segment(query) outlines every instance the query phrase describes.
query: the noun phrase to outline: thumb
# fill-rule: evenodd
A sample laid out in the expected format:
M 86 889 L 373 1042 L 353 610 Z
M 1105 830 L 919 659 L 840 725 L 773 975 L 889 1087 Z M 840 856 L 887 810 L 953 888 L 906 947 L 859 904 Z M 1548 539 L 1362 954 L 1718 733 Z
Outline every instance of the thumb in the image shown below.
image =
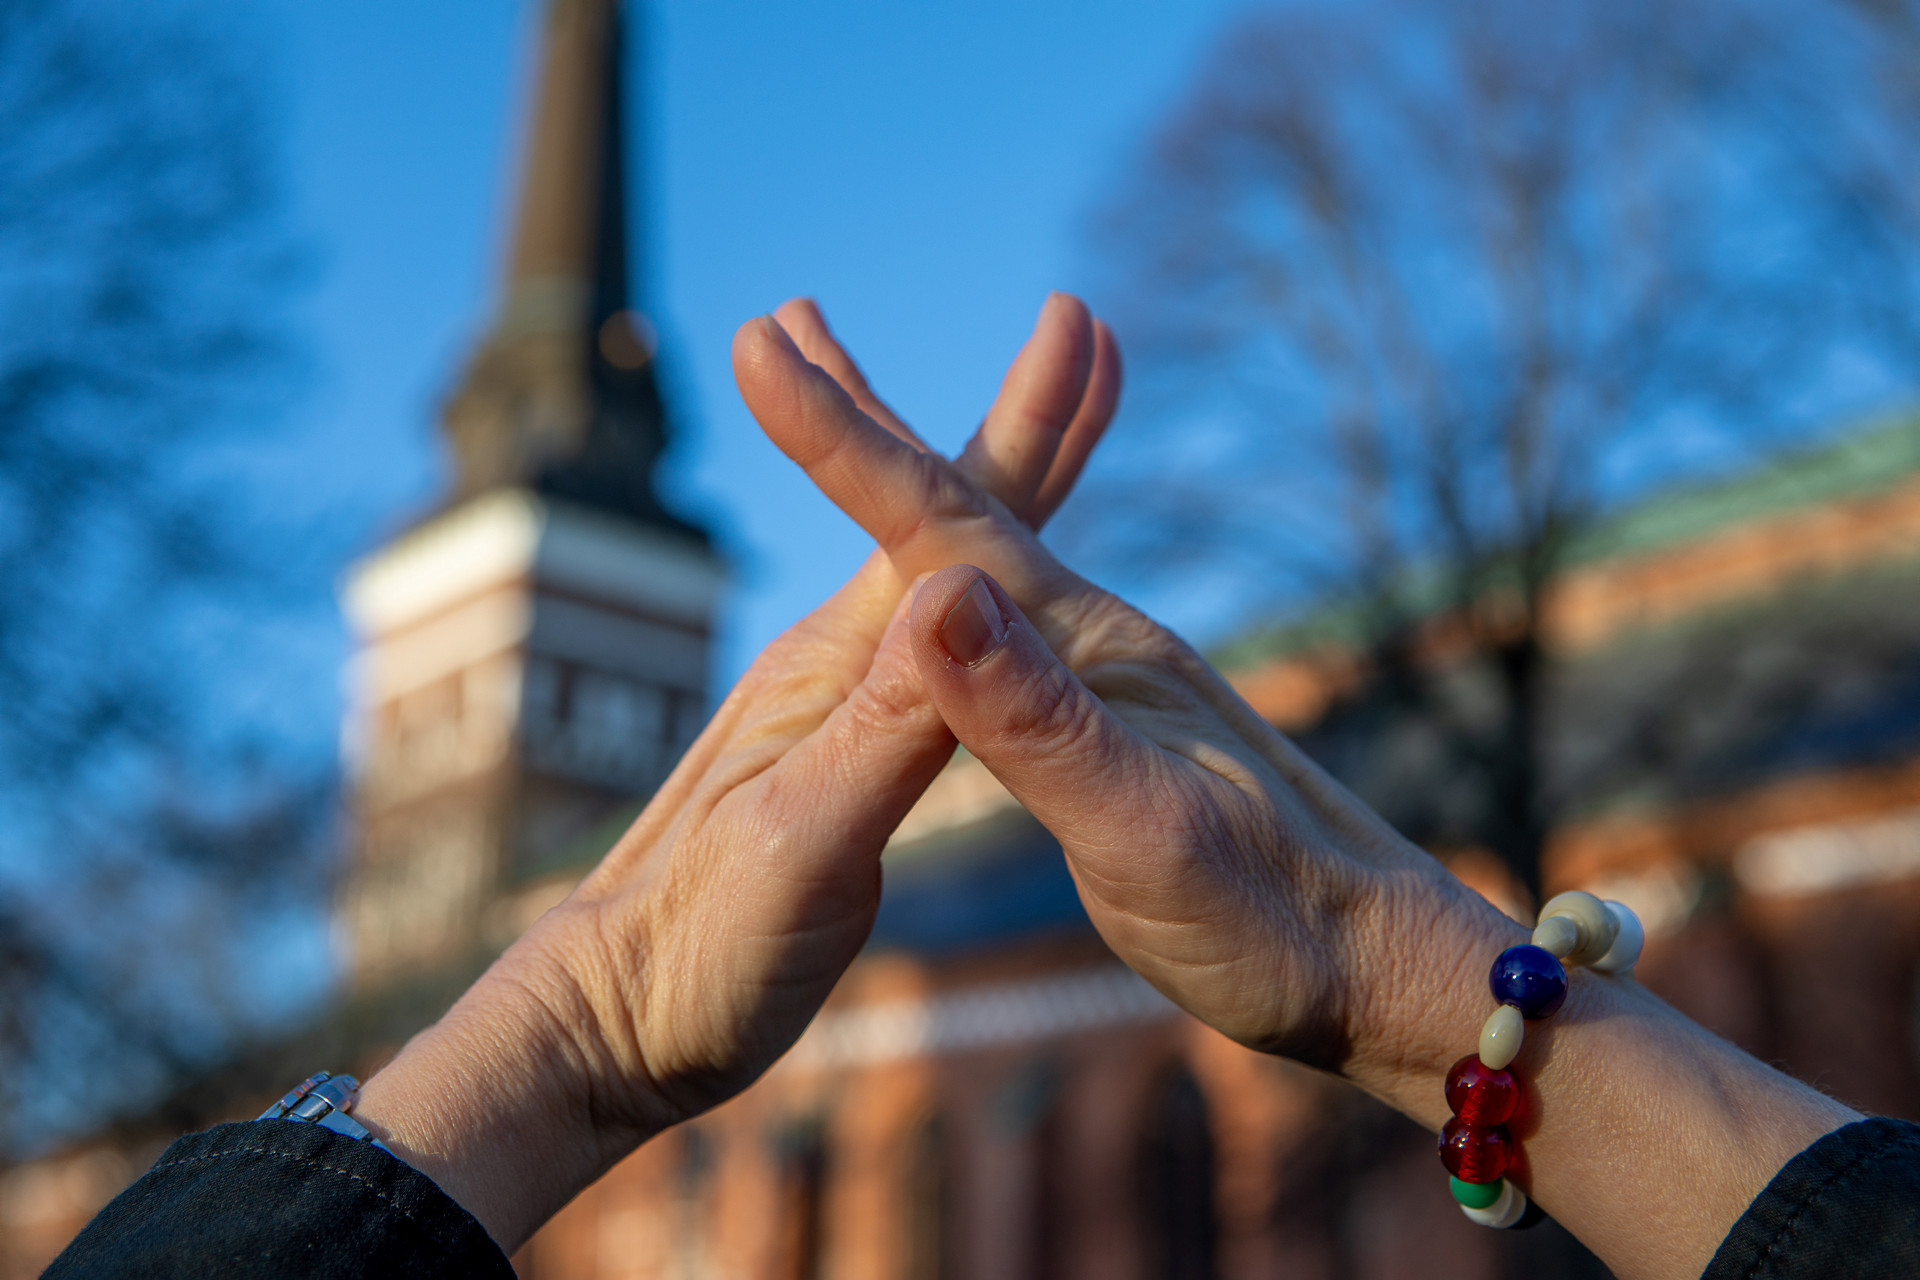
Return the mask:
M 1000 586 L 981 569 L 957 564 L 929 576 L 915 595 L 909 620 L 910 640 L 923 688 L 956 738 L 1070 851 L 1126 850 L 1133 824 L 1133 806 L 1150 794 L 1160 752 L 1095 696 L 1057 656 Z

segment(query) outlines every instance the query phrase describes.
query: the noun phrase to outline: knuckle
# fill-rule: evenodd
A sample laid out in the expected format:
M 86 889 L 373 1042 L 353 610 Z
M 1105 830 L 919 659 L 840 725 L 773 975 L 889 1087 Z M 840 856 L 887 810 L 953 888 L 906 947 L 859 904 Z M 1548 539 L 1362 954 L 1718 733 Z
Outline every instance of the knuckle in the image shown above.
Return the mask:
M 918 680 L 910 672 L 891 667 L 876 670 L 850 693 L 845 704 L 846 712 L 859 733 L 885 734 L 896 733 L 904 725 L 913 725 L 933 714 L 932 706 Z
M 1081 689 L 1065 668 L 1057 662 L 1027 676 L 1013 692 L 1010 716 L 1001 731 L 1003 738 L 1018 742 L 1040 742 L 1051 755 L 1071 755 L 1088 750 L 1097 735 L 1100 707 L 1093 697 Z
M 1097 696 L 1120 709 L 1131 708 L 1177 713 L 1193 709 L 1196 686 L 1203 683 L 1204 661 L 1176 635 L 1115 597 L 1105 595 L 1086 604 L 1070 622 L 1071 627 L 1061 655 Z

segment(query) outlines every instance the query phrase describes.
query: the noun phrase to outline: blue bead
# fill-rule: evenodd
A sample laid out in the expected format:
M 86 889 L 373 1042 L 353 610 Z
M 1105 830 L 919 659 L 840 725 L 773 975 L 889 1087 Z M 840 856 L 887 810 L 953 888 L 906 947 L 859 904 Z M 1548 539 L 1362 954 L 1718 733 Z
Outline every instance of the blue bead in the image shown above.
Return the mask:
M 1525 1019 L 1536 1020 L 1550 1016 L 1559 1009 L 1565 998 L 1567 987 L 1566 971 L 1560 961 L 1545 949 L 1528 944 L 1512 946 L 1501 953 L 1493 964 L 1489 979 L 1491 991 L 1497 1003 L 1514 1005 Z

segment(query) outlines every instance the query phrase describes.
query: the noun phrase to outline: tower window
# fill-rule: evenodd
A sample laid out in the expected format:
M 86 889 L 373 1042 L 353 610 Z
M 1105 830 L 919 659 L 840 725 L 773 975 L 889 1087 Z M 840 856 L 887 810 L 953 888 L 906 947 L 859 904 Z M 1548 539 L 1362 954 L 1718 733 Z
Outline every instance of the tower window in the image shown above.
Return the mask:
M 1205 1099 L 1190 1071 L 1179 1065 L 1164 1076 L 1151 1101 L 1143 1137 L 1139 1174 L 1139 1212 L 1148 1280 L 1214 1280 L 1218 1275 L 1218 1224 L 1215 1197 L 1215 1152 Z
M 906 1264 L 904 1272 L 907 1280 L 953 1280 L 960 1274 L 954 1257 L 958 1240 L 953 1202 L 955 1187 L 946 1130 L 937 1116 L 930 1117 L 914 1132 L 908 1154 L 906 1197 Z
M 824 1270 L 826 1243 L 826 1197 L 828 1177 L 828 1155 L 821 1121 L 816 1119 L 797 1123 L 776 1138 L 776 1157 L 783 1174 L 783 1200 L 781 1255 L 773 1273 L 787 1280 L 821 1280 Z

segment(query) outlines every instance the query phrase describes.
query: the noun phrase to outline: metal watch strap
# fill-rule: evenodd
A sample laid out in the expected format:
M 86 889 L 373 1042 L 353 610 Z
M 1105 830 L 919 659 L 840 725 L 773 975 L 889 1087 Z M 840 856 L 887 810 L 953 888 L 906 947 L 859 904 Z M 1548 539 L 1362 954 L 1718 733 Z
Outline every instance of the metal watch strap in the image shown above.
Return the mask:
M 314 1074 L 259 1115 L 259 1120 L 282 1119 L 294 1122 L 316 1124 L 358 1141 L 365 1141 L 391 1155 L 392 1151 L 349 1114 L 358 1096 L 360 1083 L 351 1075 L 321 1071 Z

